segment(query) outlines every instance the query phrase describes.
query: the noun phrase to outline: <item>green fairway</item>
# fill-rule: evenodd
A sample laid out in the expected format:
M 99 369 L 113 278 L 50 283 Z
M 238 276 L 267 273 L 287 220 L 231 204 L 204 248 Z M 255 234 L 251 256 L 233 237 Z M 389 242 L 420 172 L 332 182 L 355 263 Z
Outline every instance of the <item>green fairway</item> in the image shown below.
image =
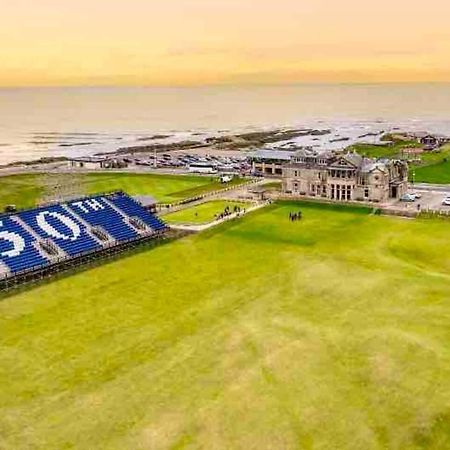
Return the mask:
M 212 222 L 216 218 L 215 216 L 223 212 L 227 206 L 233 212 L 235 205 L 243 209 L 249 206 L 248 203 L 232 201 L 218 200 L 214 201 L 210 201 L 196 206 L 172 213 L 164 215 L 163 219 L 169 223 L 199 224 Z
M 121 189 L 132 195 L 137 194 L 151 194 L 160 202 L 173 202 L 187 198 L 194 197 L 209 192 L 240 184 L 248 180 L 235 177 L 231 183 L 225 185 L 219 182 L 217 177 L 205 176 L 178 175 L 138 174 L 106 174 L 91 174 L 87 175 L 85 180 L 87 192 L 91 193 Z
M 414 178 L 415 182 L 420 182 L 440 184 L 450 184 L 450 160 L 427 166 L 419 167 L 415 168 L 415 176 Z
M 207 231 L 5 298 L 0 304 L 0 446 L 4 450 L 41 449 L 50 450 L 237 449 L 440 450 L 450 448 L 450 246 L 449 222 L 429 219 L 411 220 L 369 215 L 367 209 L 282 202 Z M 289 222 L 289 212 L 302 208 L 303 221 Z
M 40 181 L 40 175 L 27 175 L 19 175 L 0 177 L 0 210 L 3 210 L 6 206 L 11 204 L 21 208 L 29 208 L 35 206 L 37 201 L 41 198 L 45 190 L 45 188 Z
M 450 143 L 442 147 L 439 152 L 432 152 L 422 155 L 423 164 L 415 168 L 415 175 L 414 180 L 417 182 L 422 182 L 440 184 L 450 184 Z M 411 171 L 411 179 L 412 175 Z
M 380 145 L 375 145 L 362 143 L 360 144 L 355 144 L 349 147 L 349 150 L 355 151 L 361 155 L 371 158 L 398 158 L 403 156 L 402 152 L 404 148 L 420 147 L 420 144 L 416 141 L 408 141 L 397 139 L 392 138 L 392 144 Z
M 51 193 L 55 186 L 69 183 L 74 186 L 74 191 L 81 196 L 89 194 L 108 192 L 115 190 L 123 190 L 131 195 L 144 194 L 153 196 L 160 202 L 174 202 L 245 182 L 247 180 L 235 177 L 231 183 L 224 185 L 215 177 L 175 175 L 115 173 L 89 173 L 85 174 L 36 174 L 16 175 L 0 177 L 0 210 L 9 204 L 14 204 L 21 208 L 28 208 L 33 206 L 46 195 Z
M 437 184 L 450 184 L 450 143 L 442 147 L 438 152 L 425 152 L 420 155 L 421 162 L 412 164 L 410 172 L 410 181 L 413 181 L 413 169 L 415 173 L 414 181 L 419 182 Z M 393 145 L 382 146 L 378 146 L 367 144 L 355 144 L 348 149 L 353 150 L 364 156 L 374 158 L 399 158 L 403 157 L 402 153 L 402 149 L 408 147 L 418 147 L 421 145 L 414 141 L 407 141 L 395 140 Z

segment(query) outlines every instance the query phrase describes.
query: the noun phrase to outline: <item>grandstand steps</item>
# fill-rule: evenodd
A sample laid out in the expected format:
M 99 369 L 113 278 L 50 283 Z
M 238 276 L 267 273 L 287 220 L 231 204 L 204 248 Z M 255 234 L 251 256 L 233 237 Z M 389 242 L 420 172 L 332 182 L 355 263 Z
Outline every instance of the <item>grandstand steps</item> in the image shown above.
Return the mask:
M 10 274 L 10 270 L 1 260 L 0 263 L 0 279 L 2 279 L 6 277 Z
M 167 225 L 160 219 L 156 215 L 151 213 L 147 210 L 137 201 L 131 197 L 119 192 L 118 194 L 110 196 L 110 201 L 124 213 L 129 217 L 136 220 L 141 220 L 155 233 L 161 232 L 167 230 Z
M 103 198 L 103 201 L 120 215 L 123 219 L 126 224 L 142 236 L 148 236 L 152 234 L 153 230 L 146 224 L 138 218 L 131 217 L 124 213 L 123 211 L 107 198 Z
M 55 262 L 67 258 L 67 254 L 51 239 L 43 239 L 23 220 L 18 216 L 11 216 L 11 220 L 15 222 L 26 231 L 34 237 L 35 241 L 33 246 L 41 256 L 51 262 Z M 54 249 L 55 253 L 49 253 L 44 249 L 49 246 Z

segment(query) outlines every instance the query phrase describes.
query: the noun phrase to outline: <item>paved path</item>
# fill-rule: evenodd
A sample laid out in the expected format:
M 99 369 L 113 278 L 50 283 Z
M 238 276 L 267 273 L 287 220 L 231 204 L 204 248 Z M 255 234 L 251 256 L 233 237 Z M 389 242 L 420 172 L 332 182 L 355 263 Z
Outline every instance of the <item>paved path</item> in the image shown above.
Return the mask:
M 225 222 L 239 218 L 249 213 L 267 206 L 271 202 L 263 202 L 265 203 L 260 203 L 245 209 L 245 213 L 242 212 L 238 213 L 234 213 L 222 219 L 211 222 L 206 224 L 192 225 L 181 225 L 183 224 L 175 225 L 170 225 L 170 229 L 199 232 L 206 230 L 219 225 Z
M 220 199 L 228 200 L 229 199 L 240 200 L 245 201 L 245 198 L 240 198 L 240 194 L 247 192 L 248 188 L 267 183 L 267 180 L 261 179 L 262 180 L 249 179 L 249 181 L 243 184 L 235 185 L 228 187 L 225 186 L 218 190 L 204 193 L 200 198 L 188 202 L 184 199 L 182 203 L 175 204 L 169 208 L 163 206 L 158 208 L 158 214 L 161 216 L 193 207 L 211 200 Z
M 437 191 L 446 193 L 450 193 L 450 185 L 442 184 L 437 184 L 419 183 L 415 183 L 413 186 L 412 190 L 431 191 Z

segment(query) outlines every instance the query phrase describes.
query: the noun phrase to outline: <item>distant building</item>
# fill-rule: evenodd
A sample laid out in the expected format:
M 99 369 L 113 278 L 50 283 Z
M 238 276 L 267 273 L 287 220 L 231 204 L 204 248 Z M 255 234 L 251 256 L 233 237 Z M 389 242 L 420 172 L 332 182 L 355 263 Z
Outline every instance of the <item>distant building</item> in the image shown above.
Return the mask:
M 251 163 L 252 169 L 252 173 L 267 176 L 281 176 L 283 165 L 290 161 L 295 152 L 291 151 L 272 150 L 266 149 L 263 149 L 250 153 L 247 160 Z
M 423 145 L 425 150 L 434 150 L 449 142 L 450 142 L 450 138 L 447 136 L 439 134 L 432 134 L 425 132 L 415 132 L 408 135 L 412 139 L 419 141 L 418 142 Z
M 87 157 L 82 157 L 72 158 L 68 160 L 68 164 L 69 168 L 99 169 L 112 168 L 123 168 L 127 167 L 127 163 L 121 159 L 117 158 L 106 157 L 98 156 L 89 156 Z
M 321 153 L 304 151 L 298 151 L 282 169 L 283 192 L 287 194 L 326 198 L 331 200 L 346 201 L 358 200 L 363 201 L 383 202 L 391 198 L 399 198 L 408 190 L 408 163 L 398 160 L 383 160 L 379 161 L 363 157 L 356 153 L 350 153 L 342 155 L 337 155 L 331 152 L 325 152 Z

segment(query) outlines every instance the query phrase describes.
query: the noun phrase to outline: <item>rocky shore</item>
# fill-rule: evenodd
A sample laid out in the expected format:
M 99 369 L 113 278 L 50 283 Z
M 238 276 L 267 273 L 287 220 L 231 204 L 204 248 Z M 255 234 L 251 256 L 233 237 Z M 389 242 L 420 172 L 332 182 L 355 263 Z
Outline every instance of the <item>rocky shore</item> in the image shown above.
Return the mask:
M 121 147 L 114 151 L 97 153 L 96 156 L 102 156 L 106 155 L 111 156 L 115 155 L 120 156 L 128 154 L 143 153 L 162 153 L 176 151 L 185 151 L 203 148 L 209 148 L 212 150 L 249 150 L 263 146 L 267 144 L 273 144 L 281 142 L 288 142 L 293 139 L 308 136 L 322 136 L 331 134 L 331 130 L 309 129 L 285 129 L 279 128 L 268 131 L 258 131 L 243 133 L 229 134 L 207 137 L 203 140 L 187 140 L 179 142 L 157 143 L 139 145 L 133 146 Z M 139 141 L 151 141 L 170 138 L 170 135 L 157 135 L 146 138 L 140 138 Z
M 163 133 L 133 136 L 133 138 L 113 136 L 111 145 L 107 150 L 95 151 L 95 147 L 89 152 L 80 152 L 82 145 L 86 148 L 95 143 L 95 138 L 100 136 L 94 133 L 62 134 L 47 133 L 36 135 L 35 138 L 49 140 L 57 147 L 61 148 L 74 149 L 70 153 L 66 152 L 64 156 L 43 157 L 26 161 L 17 161 L 2 165 L 0 168 L 15 168 L 66 162 L 71 155 L 78 156 L 83 155 L 116 157 L 123 158 L 136 155 L 151 156 L 156 153 L 160 154 L 176 152 L 211 154 L 220 152 L 222 154 L 250 151 L 263 147 L 287 150 L 302 147 L 309 147 L 319 149 L 337 150 L 347 148 L 352 148 L 356 145 L 388 145 L 390 141 L 397 141 L 403 134 L 406 139 L 409 135 L 400 131 L 390 132 L 384 130 L 391 128 L 385 124 L 376 128 L 363 130 L 362 126 L 351 128 L 347 127 L 319 128 L 321 124 L 316 128 L 296 127 L 278 127 L 269 129 L 234 132 L 230 130 L 218 130 L 214 132 L 198 132 L 192 131 Z M 56 138 L 61 139 L 58 143 Z M 80 140 L 76 142 L 75 137 Z

